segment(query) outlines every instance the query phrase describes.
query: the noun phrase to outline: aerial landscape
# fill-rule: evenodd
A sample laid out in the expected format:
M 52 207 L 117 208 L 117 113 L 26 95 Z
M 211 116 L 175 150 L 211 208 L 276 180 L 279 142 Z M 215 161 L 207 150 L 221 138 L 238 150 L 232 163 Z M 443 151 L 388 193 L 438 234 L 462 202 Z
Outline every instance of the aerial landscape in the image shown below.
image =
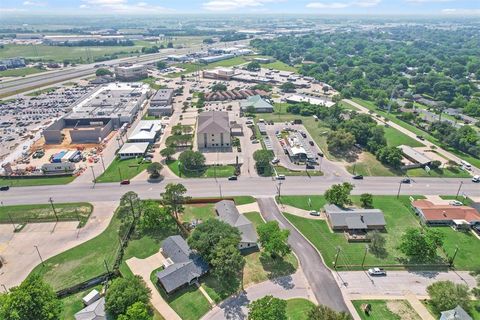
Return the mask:
M 151 0 L 145 3 L 131 0 L 4 0 L 0 4 L 0 320 L 368 320 L 480 320 L 480 3 L 475 0 Z

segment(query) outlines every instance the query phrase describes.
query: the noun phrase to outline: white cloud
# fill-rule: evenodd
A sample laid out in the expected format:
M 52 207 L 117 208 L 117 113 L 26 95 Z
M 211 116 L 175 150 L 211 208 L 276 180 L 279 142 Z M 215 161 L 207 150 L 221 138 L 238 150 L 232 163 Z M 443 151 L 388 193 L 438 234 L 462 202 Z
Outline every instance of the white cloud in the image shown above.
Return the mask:
M 456 15 L 469 15 L 467 16 L 476 15 L 480 15 L 480 9 L 471 9 L 453 8 L 447 8 L 441 10 L 441 13 L 445 14 Z
M 373 7 L 378 5 L 381 1 L 382 0 L 357 0 L 359 1 L 343 2 L 315 2 L 309 3 L 305 6 L 308 8 L 315 9 L 342 9 L 350 7 Z
M 5 13 L 12 13 L 21 12 L 25 12 L 28 10 L 21 8 L 6 8 L 0 7 L 0 12 Z
M 455 1 L 456 0 L 405 0 L 406 2 L 413 3 L 421 4 L 426 3 L 443 3 Z
M 24 7 L 25 6 L 46 6 L 46 3 L 45 2 L 33 1 L 27 1 L 29 0 L 23 2 Z
M 84 4 L 80 5 L 80 8 L 85 9 L 97 9 L 108 10 L 109 12 L 121 14 L 121 13 L 134 14 L 145 14 L 162 13 L 166 13 L 173 12 L 173 10 L 166 8 L 161 6 L 151 5 L 146 2 L 139 2 L 130 4 L 127 0 L 83 0 Z
M 262 7 L 266 3 L 283 2 L 278 0 L 214 0 L 203 3 L 204 10 L 213 11 L 228 11 L 247 8 L 255 8 Z

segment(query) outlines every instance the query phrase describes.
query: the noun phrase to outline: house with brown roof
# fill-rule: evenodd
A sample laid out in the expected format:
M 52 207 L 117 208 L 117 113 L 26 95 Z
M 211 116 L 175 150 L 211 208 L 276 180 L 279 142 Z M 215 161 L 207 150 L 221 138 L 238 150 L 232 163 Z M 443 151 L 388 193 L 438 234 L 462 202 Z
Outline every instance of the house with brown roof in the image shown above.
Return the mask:
M 476 224 L 480 224 L 480 213 L 474 208 L 467 206 L 437 205 L 427 200 L 417 200 L 412 202 L 412 206 L 414 210 L 425 224 L 433 226 L 443 226 L 441 225 L 453 226 L 457 228 L 468 227 L 472 226 Z

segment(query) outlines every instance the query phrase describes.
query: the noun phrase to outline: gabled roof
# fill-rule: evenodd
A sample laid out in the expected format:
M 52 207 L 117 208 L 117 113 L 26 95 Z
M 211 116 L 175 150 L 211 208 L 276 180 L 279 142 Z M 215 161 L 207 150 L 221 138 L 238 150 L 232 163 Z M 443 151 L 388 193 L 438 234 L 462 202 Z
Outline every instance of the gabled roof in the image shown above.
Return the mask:
M 106 318 L 105 307 L 105 298 L 103 297 L 76 313 L 74 316 L 76 320 L 105 320 Z
M 472 318 L 461 306 L 457 306 L 457 307 L 451 310 L 441 312 L 441 315 L 440 320 L 473 320 Z
M 240 105 L 242 109 L 245 109 L 251 106 L 252 106 L 256 109 L 272 109 L 273 111 L 273 106 L 262 98 L 260 95 L 249 96 L 245 101 L 241 101 Z
M 167 293 L 169 293 L 186 284 L 190 284 L 192 280 L 195 280 L 207 272 L 209 268 L 207 264 L 200 255 L 191 250 L 186 241 L 181 236 L 177 235 L 175 236 L 171 236 L 165 239 L 162 244 L 162 251 L 164 255 L 174 262 L 163 270 L 156 273 L 157 278 L 161 282 Z
M 203 112 L 198 115 L 198 124 L 197 131 L 199 134 L 204 133 L 220 133 L 229 132 L 230 128 L 228 112 L 218 111 L 210 111 L 206 112 Z
M 225 222 L 234 227 L 238 228 L 241 234 L 241 242 L 250 243 L 257 243 L 258 237 L 252 222 L 238 212 L 234 202 L 230 200 L 223 200 L 216 203 L 215 208 L 220 220 Z
M 324 206 L 327 216 L 329 216 L 332 227 L 345 227 L 349 229 L 367 229 L 371 226 L 385 226 L 386 224 L 383 212 L 378 209 L 344 209 L 332 204 Z
M 148 147 L 149 143 L 147 142 L 139 142 L 137 143 L 126 143 L 124 144 L 119 152 L 119 154 L 132 154 L 132 153 L 136 154 L 140 154 L 145 153 Z
M 436 205 L 431 202 L 427 200 L 417 200 L 412 202 L 413 206 L 422 213 L 426 220 L 464 220 L 470 223 L 480 221 L 480 215 L 478 211 L 474 208 L 467 206 L 438 205 Z

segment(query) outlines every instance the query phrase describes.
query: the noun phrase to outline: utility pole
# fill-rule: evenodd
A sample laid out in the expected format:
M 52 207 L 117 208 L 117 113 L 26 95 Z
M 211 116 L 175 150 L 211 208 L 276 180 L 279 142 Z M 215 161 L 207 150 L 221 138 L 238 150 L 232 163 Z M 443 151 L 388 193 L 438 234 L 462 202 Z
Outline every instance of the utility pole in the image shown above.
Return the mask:
M 2 286 L 6 294 L 7 292 L 8 294 L 8 291 L 5 285 L 4 284 L 0 285 Z
M 220 198 L 224 199 L 223 198 L 221 185 L 219 182 L 218 187 L 219 185 L 219 190 Z
M 16 229 L 12 216 L 11 216 L 9 211 L 7 211 L 7 213 L 11 222 L 11 223 L 13 227 L 14 232 Z M 3 209 L 4 207 L 3 201 L 2 200 L 0 203 L 2 207 Z
M 44 262 L 40 253 L 37 245 L 34 245 L 34 246 L 36 249 L 38 255 L 42 264 L 42 266 L 45 266 Z
M 337 268 L 337 263 L 340 251 L 340 247 L 337 247 L 337 251 L 335 256 L 334 265 L 335 271 Z
M 461 181 L 458 189 L 456 195 L 455 199 L 459 198 L 458 197 L 463 184 L 463 181 Z
M 454 254 L 450 262 L 450 267 L 452 267 L 454 263 L 454 261 L 458 252 L 459 249 L 458 246 L 456 246 Z
M 93 182 L 95 188 L 96 180 L 96 179 L 94 171 L 93 166 L 90 166 L 91 171 L 93 176 Z
M 121 182 L 123 180 L 122 177 L 121 171 L 119 166 L 118 169 L 120 180 Z
M 103 156 L 104 155 L 100 154 L 100 157 L 103 169 L 103 171 L 104 173 L 106 169 L 105 166 Z
M 50 197 L 49 200 L 50 203 L 55 216 L 57 222 L 59 221 L 57 213 L 54 206 L 52 197 Z
M 397 200 L 399 198 L 401 190 L 402 182 L 401 183 L 400 181 L 398 190 L 397 195 Z
M 282 183 L 283 182 L 279 181 L 277 191 L 278 189 L 278 197 L 281 198 L 281 189 Z
M 362 270 L 364 266 L 364 264 L 368 250 L 368 245 L 366 245 L 365 248 L 364 255 L 362 261 Z

